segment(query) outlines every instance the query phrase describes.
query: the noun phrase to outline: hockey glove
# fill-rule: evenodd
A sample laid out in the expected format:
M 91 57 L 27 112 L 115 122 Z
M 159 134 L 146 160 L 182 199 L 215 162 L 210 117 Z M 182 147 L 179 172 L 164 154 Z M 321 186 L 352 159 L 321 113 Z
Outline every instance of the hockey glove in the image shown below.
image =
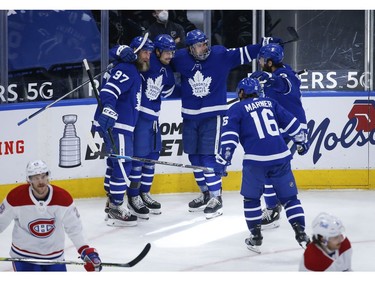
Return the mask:
M 265 87 L 269 87 L 273 85 L 275 81 L 275 79 L 272 73 L 267 72 L 263 71 L 256 71 L 250 75 L 250 78 L 258 79 L 260 83 L 261 84 Z
M 110 50 L 110 56 L 117 60 L 120 60 L 124 62 L 133 62 L 137 59 L 137 55 L 134 53 L 133 49 L 126 45 L 121 45 L 116 47 L 115 47 Z
M 84 246 L 80 248 L 79 252 L 81 256 L 81 258 L 85 263 L 84 267 L 86 271 L 100 271 L 102 270 L 101 259 L 100 260 L 99 255 L 96 250 L 96 249 L 88 247 L 84 248 L 85 246 Z
M 308 151 L 310 147 L 310 144 L 307 138 L 307 135 L 304 130 L 301 130 L 294 138 L 294 143 L 295 143 L 297 147 L 297 151 L 299 155 L 305 155 Z
M 260 45 L 261 44 L 263 46 L 267 45 L 271 43 L 273 43 L 281 45 L 283 48 L 283 40 L 281 38 L 273 37 L 262 37 Z
M 103 131 L 106 131 L 114 126 L 116 121 L 118 117 L 118 115 L 117 113 L 112 106 L 108 104 L 103 109 L 101 114 L 98 118 L 98 122 Z
M 228 165 L 230 165 L 230 163 L 228 164 L 229 163 L 218 154 L 215 155 L 216 161 L 216 163 L 214 167 L 213 167 L 215 175 L 222 177 L 225 176 L 223 177 L 227 176 L 227 174 L 226 170 Z

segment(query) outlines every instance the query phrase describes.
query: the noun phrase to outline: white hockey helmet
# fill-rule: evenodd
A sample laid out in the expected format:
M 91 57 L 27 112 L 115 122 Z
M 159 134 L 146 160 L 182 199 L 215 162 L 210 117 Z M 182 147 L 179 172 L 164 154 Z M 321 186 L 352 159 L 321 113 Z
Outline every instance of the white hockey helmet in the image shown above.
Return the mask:
M 317 236 L 318 235 L 324 236 L 322 237 L 327 240 L 332 237 L 335 237 L 342 234 L 345 230 L 345 229 L 341 221 L 341 220 L 334 216 L 324 212 L 318 215 L 314 220 L 312 224 L 313 231 L 313 235 Z
M 45 162 L 41 160 L 34 160 L 36 161 L 31 161 L 27 164 L 26 169 L 26 179 L 29 183 L 30 179 L 30 177 L 36 175 L 45 173 L 50 176 L 50 172 Z

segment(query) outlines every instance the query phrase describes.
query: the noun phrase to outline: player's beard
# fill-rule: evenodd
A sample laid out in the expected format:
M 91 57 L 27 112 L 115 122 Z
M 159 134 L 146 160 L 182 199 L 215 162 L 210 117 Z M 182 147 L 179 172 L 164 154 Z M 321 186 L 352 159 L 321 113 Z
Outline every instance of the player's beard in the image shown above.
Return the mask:
M 145 72 L 149 70 L 150 68 L 150 62 L 148 61 L 149 62 L 144 62 L 136 61 L 136 65 L 137 69 L 141 72 Z

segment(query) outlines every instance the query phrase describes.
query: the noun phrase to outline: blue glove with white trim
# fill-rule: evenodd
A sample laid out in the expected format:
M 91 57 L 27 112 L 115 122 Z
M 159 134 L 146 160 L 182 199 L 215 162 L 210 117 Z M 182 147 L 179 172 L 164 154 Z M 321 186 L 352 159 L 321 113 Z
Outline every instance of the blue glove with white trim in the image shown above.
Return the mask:
M 299 155 L 305 155 L 308 151 L 310 147 L 310 143 L 307 138 L 307 135 L 304 129 L 303 129 L 296 135 L 295 135 L 293 140 L 297 147 L 297 151 Z
M 275 81 L 275 79 L 272 73 L 267 72 L 263 71 L 254 71 L 250 76 L 250 78 L 258 79 L 261 84 L 265 87 L 269 87 L 272 86 Z
M 117 60 L 120 60 L 124 62 L 133 62 L 137 59 L 137 55 L 134 52 L 132 48 L 126 45 L 120 45 L 115 47 L 110 50 L 110 56 Z
M 104 132 L 113 127 L 118 117 L 118 115 L 112 105 L 108 104 L 106 105 L 105 105 L 100 116 L 98 118 L 98 122 L 100 126 Z
M 262 37 L 261 40 L 260 44 L 263 46 L 267 45 L 271 43 L 279 44 L 279 45 L 283 46 L 282 43 L 283 45 L 283 40 L 281 38 L 273 37 Z

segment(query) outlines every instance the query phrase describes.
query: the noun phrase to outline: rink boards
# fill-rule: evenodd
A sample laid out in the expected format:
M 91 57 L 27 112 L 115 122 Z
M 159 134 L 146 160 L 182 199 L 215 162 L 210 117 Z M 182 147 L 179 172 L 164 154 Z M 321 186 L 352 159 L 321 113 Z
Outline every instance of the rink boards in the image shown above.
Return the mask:
M 0 106 L 1 129 L 0 134 L 0 197 L 3 198 L 8 191 L 17 184 L 25 182 L 25 167 L 27 162 L 34 159 L 44 159 L 51 169 L 53 182 L 70 190 L 75 198 L 104 196 L 102 184 L 105 167 L 105 158 L 95 156 L 88 147 L 87 141 L 96 104 L 95 99 L 62 101 L 36 115 L 20 126 L 16 124 L 51 102 L 21 103 Z M 375 103 L 374 94 L 363 92 L 303 92 L 303 104 L 306 110 L 311 139 L 311 148 L 305 156 L 296 155 L 292 162 L 299 188 L 304 189 L 356 188 L 365 189 L 375 189 Z M 181 105 L 180 100 L 164 100 L 162 106 L 160 121 L 163 151 L 159 160 L 174 163 L 190 164 L 187 157 L 183 152 L 182 142 Z M 162 165 L 157 165 L 153 189 L 155 193 L 195 192 L 197 189 L 191 169 Z M 242 147 L 236 149 L 228 177 L 223 178 L 223 190 L 239 190 L 241 179 Z M 98 146 L 103 148 L 101 139 L 96 133 L 93 137 Z

